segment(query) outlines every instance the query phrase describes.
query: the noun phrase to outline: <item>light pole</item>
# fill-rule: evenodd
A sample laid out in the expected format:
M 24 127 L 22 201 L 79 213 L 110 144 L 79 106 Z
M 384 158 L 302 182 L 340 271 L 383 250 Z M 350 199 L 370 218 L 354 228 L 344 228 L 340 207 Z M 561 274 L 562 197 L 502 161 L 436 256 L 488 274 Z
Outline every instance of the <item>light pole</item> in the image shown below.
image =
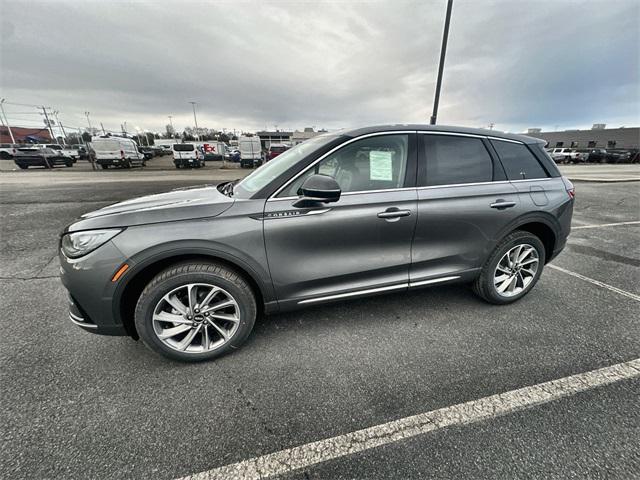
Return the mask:
M 85 116 L 86 116 L 89 127 L 89 132 L 91 136 L 93 131 L 89 116 L 90 114 L 90 112 L 89 111 L 85 111 Z
M 196 107 L 196 102 L 192 101 L 189 101 L 191 102 L 187 102 L 192 104 L 194 117 L 195 129 L 198 142 L 200 139 L 196 115 L 196 110 L 195 105 Z
M 430 121 L 430 125 L 435 125 L 437 117 L 442 79 L 447 45 L 449 29 L 453 0 L 448 0 L 445 21 L 441 50 L 438 73 L 436 87 L 433 109 L 433 112 Z
M 171 138 L 173 139 L 175 136 L 175 132 L 172 121 L 172 115 L 168 115 L 168 118 L 170 122 L 171 132 Z
M 0 109 L 4 118 L 4 122 L 6 123 L 11 140 L 14 145 L 16 143 L 7 117 L 5 113 L 3 103 L 4 105 L 5 99 L 6 98 L 2 98 L 0 101 Z

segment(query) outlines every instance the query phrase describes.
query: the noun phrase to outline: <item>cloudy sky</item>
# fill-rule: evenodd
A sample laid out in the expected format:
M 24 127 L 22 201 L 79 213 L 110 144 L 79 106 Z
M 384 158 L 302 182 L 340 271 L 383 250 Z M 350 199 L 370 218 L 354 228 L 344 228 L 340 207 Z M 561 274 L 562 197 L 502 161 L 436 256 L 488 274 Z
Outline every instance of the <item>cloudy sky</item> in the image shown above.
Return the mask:
M 58 110 L 61 122 L 77 127 L 86 126 L 85 111 L 89 111 L 94 125 L 101 121 L 107 129 L 119 130 L 121 123 L 162 132 L 171 114 L 178 130 L 194 124 L 189 101 L 198 101 L 198 124 L 211 128 L 243 129 L 323 127 L 330 129 L 380 123 L 428 122 L 431 111 L 446 0 L 328 1 L 100 1 L 40 2 L 0 0 L 1 34 L 0 57 L 0 93 L 6 100 L 6 112 L 12 124 L 42 125 L 42 119 L 31 105 L 46 105 Z M 494 122 L 500 130 L 588 128 L 595 122 L 613 126 L 640 124 L 640 2 L 636 0 L 485 0 L 455 0 L 438 123 L 482 127 Z

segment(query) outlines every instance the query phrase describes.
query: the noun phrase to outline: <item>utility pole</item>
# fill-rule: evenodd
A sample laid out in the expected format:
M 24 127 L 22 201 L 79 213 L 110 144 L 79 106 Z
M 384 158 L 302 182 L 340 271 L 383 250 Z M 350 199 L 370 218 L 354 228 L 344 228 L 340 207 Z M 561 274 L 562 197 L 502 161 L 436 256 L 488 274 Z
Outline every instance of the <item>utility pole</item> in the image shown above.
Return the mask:
M 66 145 L 66 140 L 67 136 L 63 125 L 62 124 L 59 120 L 58 115 L 59 112 L 58 111 L 54 111 L 53 114 L 55 118 L 57 123 L 61 130 L 63 135 L 63 145 Z
M 173 139 L 175 136 L 175 132 L 172 121 L 172 115 L 169 115 L 168 117 L 170 122 L 171 130 L 171 138 Z
M 56 144 L 60 144 L 59 143 L 53 132 L 53 131 L 50 120 L 49 120 L 45 105 L 44 107 L 43 105 L 42 108 L 45 119 L 45 122 L 50 132 L 52 139 L 55 140 Z
M 92 135 L 93 135 L 93 129 L 91 124 L 90 119 L 89 117 L 90 113 L 89 111 L 85 111 L 85 115 L 87 119 L 89 127 L 89 134 Z
M 435 125 L 437 117 L 439 102 L 445 58 L 447 45 L 450 22 L 453 0 L 448 0 L 445 21 L 441 50 L 438 73 L 436 87 L 433 109 L 433 112 L 430 121 L 430 125 Z
M 191 102 L 187 102 L 192 104 L 194 117 L 195 129 L 198 142 L 200 139 L 196 115 L 196 110 L 195 105 L 196 107 L 196 102 L 192 101 L 189 101 Z
M 0 109 L 4 118 L 4 123 L 5 121 L 12 143 L 14 144 L 16 143 L 9 123 L 8 119 L 4 110 L 4 106 L 3 105 L 5 101 L 5 97 L 0 100 Z

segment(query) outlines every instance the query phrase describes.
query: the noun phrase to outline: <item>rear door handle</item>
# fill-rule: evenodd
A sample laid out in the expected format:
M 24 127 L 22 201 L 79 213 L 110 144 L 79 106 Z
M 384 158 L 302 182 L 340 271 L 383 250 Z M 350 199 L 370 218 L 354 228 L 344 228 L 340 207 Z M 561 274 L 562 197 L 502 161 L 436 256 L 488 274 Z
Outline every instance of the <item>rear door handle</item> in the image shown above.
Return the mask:
M 510 208 L 516 206 L 516 202 L 500 200 L 498 200 L 495 202 L 490 204 L 491 209 L 492 208 L 501 209 Z
M 391 208 L 383 212 L 377 214 L 378 218 L 389 220 L 399 219 L 401 217 L 405 217 L 411 214 L 410 210 L 402 210 L 395 208 Z

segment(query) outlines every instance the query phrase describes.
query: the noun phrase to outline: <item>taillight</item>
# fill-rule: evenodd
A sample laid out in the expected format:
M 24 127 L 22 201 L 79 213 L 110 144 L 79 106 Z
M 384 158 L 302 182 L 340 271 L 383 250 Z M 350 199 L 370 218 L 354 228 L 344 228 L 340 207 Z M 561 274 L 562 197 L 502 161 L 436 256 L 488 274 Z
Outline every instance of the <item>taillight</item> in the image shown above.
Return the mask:
M 566 177 L 564 176 L 563 175 L 562 179 L 565 186 L 567 192 L 570 198 L 573 199 L 575 198 L 575 188 L 571 181 Z

